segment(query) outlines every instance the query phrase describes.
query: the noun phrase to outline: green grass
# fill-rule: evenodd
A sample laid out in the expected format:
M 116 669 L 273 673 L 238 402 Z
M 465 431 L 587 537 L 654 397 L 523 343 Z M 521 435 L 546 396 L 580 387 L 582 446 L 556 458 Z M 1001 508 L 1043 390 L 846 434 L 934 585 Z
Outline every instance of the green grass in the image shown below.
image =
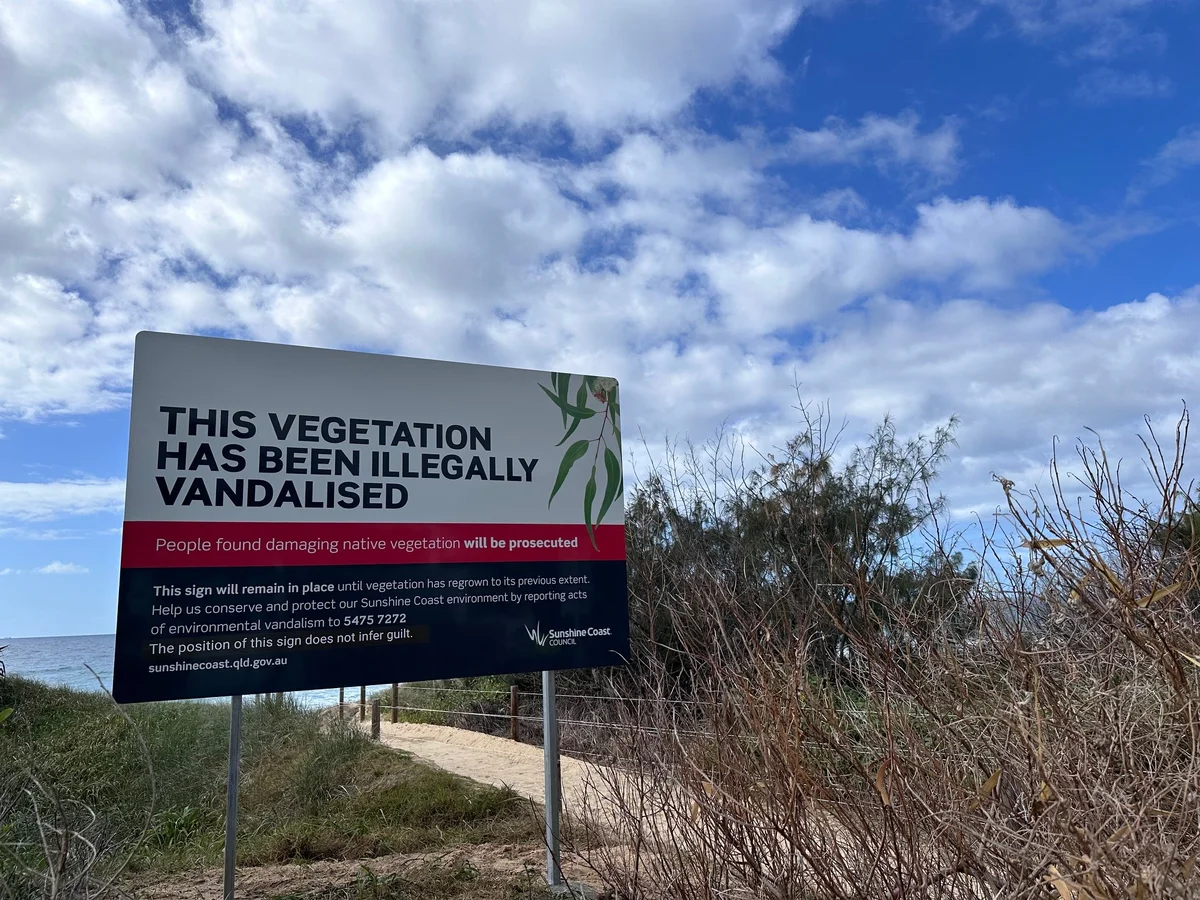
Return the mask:
M 128 721 L 108 698 L 10 677 L 0 680 L 0 706 L 16 710 L 0 728 L 0 879 L 14 878 L 14 856 L 36 866 L 38 852 L 13 847 L 33 837 L 31 804 L 22 790 L 37 781 L 64 802 L 68 819 L 107 854 L 111 865 L 144 832 L 152 790 L 157 796 L 146 839 L 131 859 L 130 870 L 139 873 L 168 873 L 197 865 L 219 863 L 223 842 L 229 706 L 205 703 L 144 704 L 125 708 Z M 539 832 L 527 802 L 510 792 L 460 779 L 369 741 L 361 732 L 284 699 L 245 704 L 239 826 L 239 865 L 322 859 L 354 859 L 482 842 L 538 842 Z M 5 813 L 4 796 L 16 804 Z
M 451 680 L 444 689 L 435 682 L 420 683 L 399 686 L 397 706 L 414 708 L 421 711 L 400 709 L 397 720 L 408 723 L 443 725 L 460 723 L 452 721 L 451 714 L 462 711 L 475 712 L 486 712 L 506 715 L 509 707 L 509 689 L 511 681 L 501 676 L 484 676 Z M 392 692 L 388 689 L 371 695 L 370 699 L 378 699 L 383 707 L 392 705 Z M 356 715 L 358 701 L 356 696 L 352 707 Z M 390 721 L 390 712 L 384 710 L 384 719 Z M 474 726 L 478 726 L 479 719 L 475 718 Z

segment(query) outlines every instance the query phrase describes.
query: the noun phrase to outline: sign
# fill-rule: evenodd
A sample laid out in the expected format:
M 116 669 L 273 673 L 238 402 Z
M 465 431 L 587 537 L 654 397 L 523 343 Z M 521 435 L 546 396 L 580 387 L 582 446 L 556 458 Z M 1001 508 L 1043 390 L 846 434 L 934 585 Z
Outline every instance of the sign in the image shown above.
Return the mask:
M 620 664 L 629 652 L 619 388 L 615 379 L 146 332 L 136 340 L 113 692 L 119 702 L 194 698 Z

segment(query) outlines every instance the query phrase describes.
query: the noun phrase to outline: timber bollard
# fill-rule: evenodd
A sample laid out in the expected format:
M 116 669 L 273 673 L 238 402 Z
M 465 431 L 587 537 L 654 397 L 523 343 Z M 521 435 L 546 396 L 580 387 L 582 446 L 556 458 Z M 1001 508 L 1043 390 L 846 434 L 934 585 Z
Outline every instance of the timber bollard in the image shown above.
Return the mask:
M 511 739 L 516 742 L 520 742 L 518 713 L 519 707 L 519 695 L 517 685 L 512 685 L 510 689 L 510 727 Z
M 344 720 L 345 687 L 340 687 L 339 690 L 338 715 L 339 720 Z
M 371 705 L 372 710 L 371 719 L 371 736 L 374 741 L 380 741 L 381 724 L 380 713 L 380 700 L 374 699 Z
M 398 683 L 393 683 L 392 686 L 391 721 L 394 724 L 398 723 L 398 705 L 399 697 L 398 690 L 399 686 Z
M 359 704 L 360 708 L 360 721 L 365 720 L 366 714 L 366 686 L 360 686 L 360 702 Z

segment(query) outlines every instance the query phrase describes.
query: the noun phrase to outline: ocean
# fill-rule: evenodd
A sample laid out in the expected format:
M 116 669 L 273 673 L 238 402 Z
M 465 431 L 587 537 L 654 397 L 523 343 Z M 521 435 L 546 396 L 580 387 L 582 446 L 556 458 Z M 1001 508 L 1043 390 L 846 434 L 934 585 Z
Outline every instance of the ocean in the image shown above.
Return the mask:
M 0 646 L 7 646 L 2 655 L 8 673 L 54 685 L 61 685 L 84 691 L 98 691 L 111 689 L 115 634 L 24 638 L 0 638 Z M 305 705 L 314 707 L 335 705 L 338 700 L 338 688 L 293 693 L 294 697 Z M 355 686 L 346 690 L 346 702 L 357 702 L 359 689 Z M 382 685 L 368 686 L 369 692 L 386 687 Z

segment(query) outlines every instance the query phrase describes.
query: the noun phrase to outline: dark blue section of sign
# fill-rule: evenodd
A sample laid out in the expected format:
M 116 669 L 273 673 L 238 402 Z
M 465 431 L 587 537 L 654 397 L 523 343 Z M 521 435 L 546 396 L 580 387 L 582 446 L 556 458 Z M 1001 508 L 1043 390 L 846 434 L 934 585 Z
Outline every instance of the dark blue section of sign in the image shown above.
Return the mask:
M 619 665 L 629 656 L 629 637 L 625 562 L 601 562 L 172 569 L 126 569 L 121 573 L 113 693 L 118 702 L 188 699 L 458 677 Z M 211 607 L 237 604 L 262 607 L 242 612 L 214 612 Z M 239 622 L 238 631 L 206 631 L 206 627 Z M 380 590 L 386 582 L 409 584 Z

